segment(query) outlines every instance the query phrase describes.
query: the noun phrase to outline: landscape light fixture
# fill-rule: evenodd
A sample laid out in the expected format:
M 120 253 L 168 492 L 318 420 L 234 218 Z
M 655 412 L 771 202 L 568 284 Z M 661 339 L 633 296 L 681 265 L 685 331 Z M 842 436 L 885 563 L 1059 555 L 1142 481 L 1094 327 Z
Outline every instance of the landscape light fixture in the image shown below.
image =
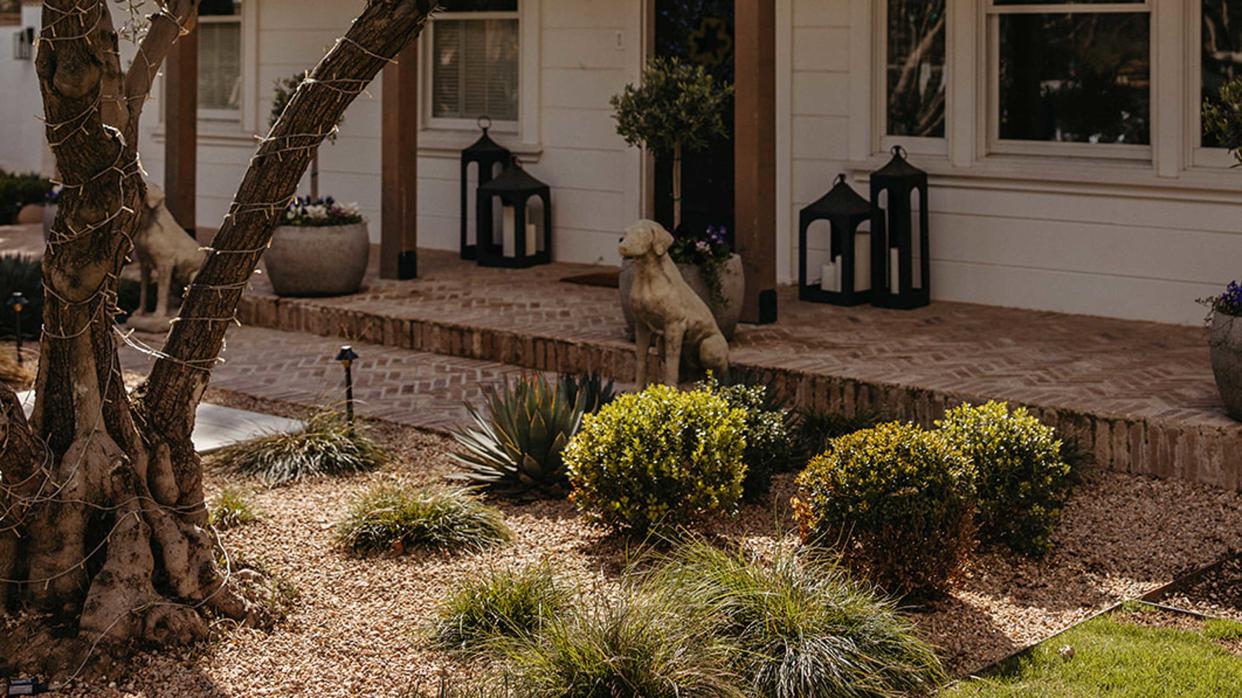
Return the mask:
M 351 345 L 343 345 L 336 356 L 335 360 L 339 362 L 344 366 L 346 387 L 346 403 L 347 419 L 351 429 L 354 424 L 354 399 L 353 390 L 352 367 L 353 362 L 357 360 L 359 356 L 353 349 Z
M 7 306 L 11 309 L 14 315 L 16 344 L 16 354 L 17 362 L 19 366 L 23 363 L 22 347 L 23 340 L 21 319 L 23 310 L 29 303 L 28 299 L 19 291 L 14 291 L 7 302 Z

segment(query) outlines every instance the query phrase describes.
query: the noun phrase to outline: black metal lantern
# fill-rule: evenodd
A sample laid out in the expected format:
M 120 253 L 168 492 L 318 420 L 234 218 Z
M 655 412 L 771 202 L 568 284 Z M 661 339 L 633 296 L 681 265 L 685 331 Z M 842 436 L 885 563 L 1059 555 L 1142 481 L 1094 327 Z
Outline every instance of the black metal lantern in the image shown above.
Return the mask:
M 858 288 L 869 280 L 872 271 L 867 263 L 859 264 L 859 259 L 866 260 L 871 250 L 857 246 L 856 241 L 860 225 L 871 220 L 871 205 L 846 182 L 846 175 L 837 176 L 831 191 L 801 211 L 799 218 L 799 296 L 800 300 L 851 306 L 866 303 L 870 298 L 870 290 Z M 823 266 L 818 284 L 810 281 L 808 235 L 809 228 L 815 221 L 827 220 L 830 224 L 829 263 Z
M 482 133 L 479 139 L 461 152 L 461 212 L 460 253 L 462 259 L 475 259 L 477 255 L 477 245 L 470 241 L 471 224 L 469 220 L 469 192 L 470 184 L 469 169 L 471 164 L 477 165 L 477 184 L 481 186 L 493 180 L 498 174 L 497 170 L 506 167 L 512 159 L 512 153 L 492 139 L 489 134 L 491 119 L 484 116 L 477 121 Z M 477 219 L 473 230 L 478 231 Z
M 875 306 L 908 310 L 930 304 L 930 280 L 928 174 L 909 163 L 901 146 L 894 146 L 892 161 L 871 175 L 872 237 L 872 284 L 871 301 Z M 916 227 L 913 198 L 918 195 L 918 218 Z
M 509 167 L 498 177 L 478 188 L 478 261 L 481 266 L 523 268 L 550 262 L 552 251 L 552 213 L 549 186 L 529 175 L 515 158 Z M 496 201 L 500 206 L 500 230 L 496 229 Z M 532 202 L 541 208 L 538 216 L 532 216 Z

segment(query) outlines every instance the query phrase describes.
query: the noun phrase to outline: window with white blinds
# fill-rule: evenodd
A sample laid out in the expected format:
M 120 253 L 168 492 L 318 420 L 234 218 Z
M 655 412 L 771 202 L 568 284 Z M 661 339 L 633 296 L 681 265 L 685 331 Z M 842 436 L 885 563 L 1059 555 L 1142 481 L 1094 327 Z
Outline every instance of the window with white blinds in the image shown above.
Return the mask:
M 199 73 L 198 96 L 200 116 L 207 118 L 237 118 L 240 109 L 242 77 L 241 20 L 241 0 L 206 0 L 200 5 L 199 18 Z
M 431 45 L 430 106 L 432 118 L 474 120 L 486 115 L 496 122 L 517 122 L 519 117 L 520 32 L 517 0 L 459 0 L 444 3 L 444 11 L 436 15 L 431 24 Z

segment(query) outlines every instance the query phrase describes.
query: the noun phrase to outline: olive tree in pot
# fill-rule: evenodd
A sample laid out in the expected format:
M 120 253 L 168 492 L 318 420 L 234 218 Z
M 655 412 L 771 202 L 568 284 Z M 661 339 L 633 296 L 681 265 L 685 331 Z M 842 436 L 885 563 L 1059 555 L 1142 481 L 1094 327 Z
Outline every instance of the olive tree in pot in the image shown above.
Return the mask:
M 1223 293 L 1200 301 L 1209 307 L 1210 347 L 1213 370 L 1227 412 L 1234 419 L 1242 420 L 1242 286 L 1234 280 Z M 1242 165 L 1242 77 L 1223 85 L 1218 99 L 1208 99 L 1203 108 L 1203 122 L 1208 132 L 1221 145 L 1229 149 L 1238 161 L 1238 165 Z
M 727 243 L 727 231 L 717 227 L 701 231 L 686 231 L 681 226 L 682 194 L 682 157 L 685 152 L 705 150 L 713 138 L 726 136 L 724 111 L 733 89 L 731 85 L 720 85 L 700 66 L 683 63 L 679 60 L 656 57 L 649 62 L 639 86 L 629 85 L 611 100 L 618 132 L 630 146 L 643 148 L 657 158 L 673 158 L 673 229 L 678 240 L 669 253 L 690 285 L 707 303 L 726 337 L 731 338 L 739 318 L 745 290 L 741 261 Z M 633 318 L 629 303 L 629 291 L 632 285 L 632 272 L 626 264 L 621 273 L 621 300 L 629 331 L 633 331 Z
M 276 293 L 283 296 L 329 296 L 350 294 L 359 291 L 368 264 L 370 248 L 369 232 L 356 204 L 339 204 L 331 197 L 320 197 L 318 143 L 317 139 L 311 153 L 309 172 L 310 196 L 297 199 L 290 204 L 281 222 L 274 230 L 270 249 L 265 258 L 268 275 Z M 306 79 L 308 73 L 302 72 L 276 81 L 271 117 L 272 125 L 280 119 L 291 99 Z M 330 142 L 335 142 L 339 121 L 321 136 Z

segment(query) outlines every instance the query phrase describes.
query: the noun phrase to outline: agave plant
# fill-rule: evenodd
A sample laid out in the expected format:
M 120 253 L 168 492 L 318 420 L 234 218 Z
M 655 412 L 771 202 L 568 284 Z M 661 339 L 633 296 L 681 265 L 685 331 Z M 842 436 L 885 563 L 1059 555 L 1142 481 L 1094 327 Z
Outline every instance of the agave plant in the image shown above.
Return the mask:
M 609 379 L 606 383 L 604 378 L 598 371 L 578 375 L 568 374 L 562 376 L 559 381 L 559 387 L 568 401 L 572 403 L 582 397 L 582 407 L 585 414 L 592 414 L 604 406 L 612 402 L 616 395 L 614 380 Z
M 454 433 L 455 439 L 465 451 L 454 456 L 465 470 L 449 477 L 475 485 L 505 496 L 528 496 L 563 497 L 568 493 L 568 480 L 561 453 L 581 424 L 588 390 L 573 390 L 573 397 L 563 381 L 555 388 L 541 375 L 523 377 L 509 383 L 502 389 L 488 388 L 485 392 L 486 415 L 469 404 L 467 408 L 474 423 L 472 427 Z

